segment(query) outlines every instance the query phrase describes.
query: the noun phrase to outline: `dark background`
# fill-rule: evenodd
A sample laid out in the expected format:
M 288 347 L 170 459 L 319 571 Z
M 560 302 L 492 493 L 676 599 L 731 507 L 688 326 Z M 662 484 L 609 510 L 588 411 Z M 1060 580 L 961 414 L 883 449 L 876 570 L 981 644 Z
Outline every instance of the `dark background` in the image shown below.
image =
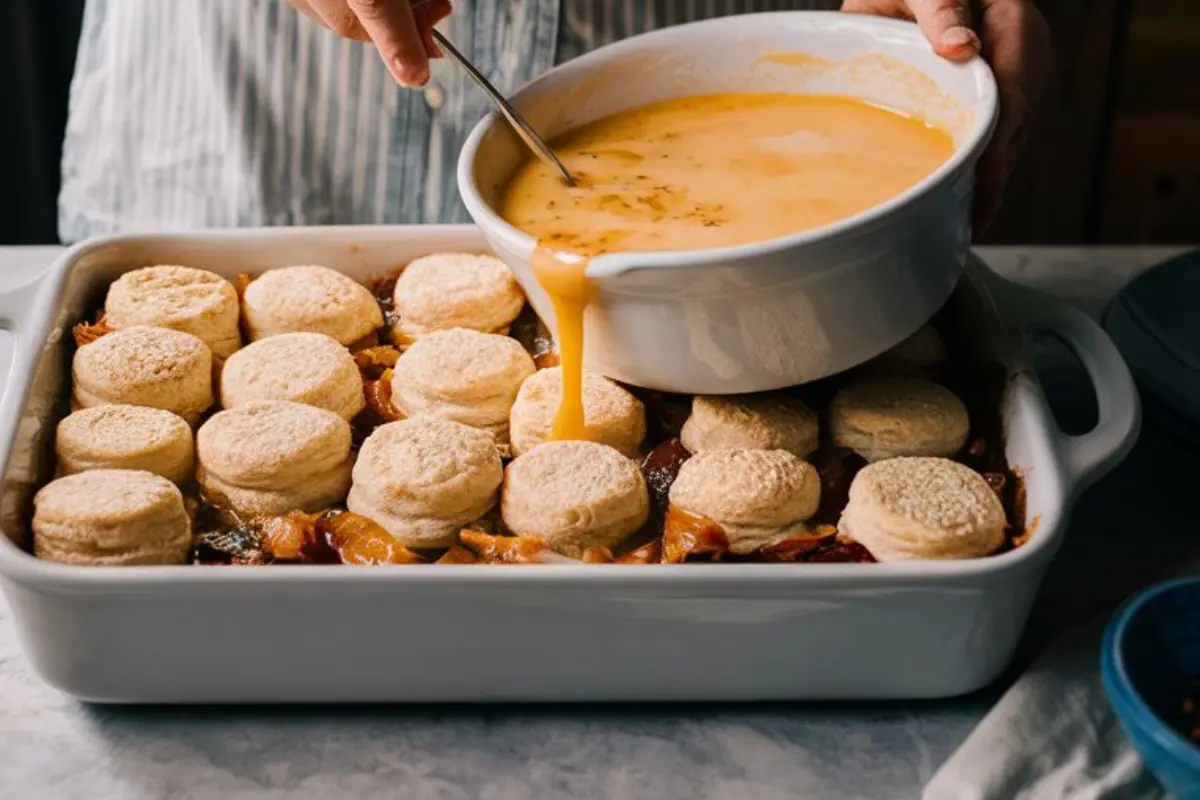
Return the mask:
M 1200 0 L 1041 0 L 1040 5 L 1051 26 L 1055 42 L 1054 102 L 1015 177 L 1003 212 L 985 240 L 991 243 L 1196 243 L 1200 235 Z M 0 244 L 56 242 L 56 212 L 60 151 L 68 90 L 84 0 L 3 0 L 5 19 L 0 30 L 0 108 L 8 109 L 0 123 L 0 172 L 6 191 L 0 193 Z

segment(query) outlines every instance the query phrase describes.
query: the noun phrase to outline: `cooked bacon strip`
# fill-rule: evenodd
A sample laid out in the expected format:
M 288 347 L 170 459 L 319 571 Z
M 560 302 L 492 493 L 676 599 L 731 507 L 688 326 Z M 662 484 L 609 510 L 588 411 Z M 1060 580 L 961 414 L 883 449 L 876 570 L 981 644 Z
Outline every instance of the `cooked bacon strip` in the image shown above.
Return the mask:
M 106 323 L 105 314 L 102 310 L 98 315 L 94 323 L 82 322 L 75 325 L 72 330 L 73 336 L 78 348 L 91 343 L 114 330 Z
M 343 512 L 329 512 L 320 516 L 316 521 L 316 529 L 334 550 L 343 564 L 357 565 L 406 564 L 426 563 L 426 559 L 398 543 L 390 533 L 371 519 L 347 511 Z
M 664 534 L 662 540 L 662 563 L 678 564 L 682 563 L 692 556 L 709 555 L 711 561 L 717 561 L 729 551 L 729 542 L 723 530 L 712 520 L 670 506 L 667 511 Z

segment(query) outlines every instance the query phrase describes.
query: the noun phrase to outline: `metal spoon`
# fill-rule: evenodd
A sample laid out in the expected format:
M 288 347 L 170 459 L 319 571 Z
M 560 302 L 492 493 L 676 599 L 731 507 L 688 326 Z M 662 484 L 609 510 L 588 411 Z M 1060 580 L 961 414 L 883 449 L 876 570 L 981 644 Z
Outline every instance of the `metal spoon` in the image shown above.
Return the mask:
M 461 66 L 475 82 L 487 95 L 525 143 L 542 162 L 559 172 L 569 186 L 575 185 L 575 180 L 551 149 L 504 97 L 477 69 L 474 65 L 451 44 L 437 29 L 432 29 L 432 36 L 440 48 Z

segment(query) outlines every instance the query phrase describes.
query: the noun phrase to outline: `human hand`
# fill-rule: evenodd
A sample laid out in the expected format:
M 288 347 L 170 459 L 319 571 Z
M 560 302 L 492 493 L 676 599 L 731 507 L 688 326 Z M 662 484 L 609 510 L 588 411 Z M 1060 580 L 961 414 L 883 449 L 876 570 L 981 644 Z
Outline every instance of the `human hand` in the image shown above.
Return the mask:
M 964 0 L 844 0 L 841 11 L 893 17 L 916 21 L 939 55 L 954 61 L 964 61 L 980 53 L 990 65 L 997 80 L 1000 105 L 999 121 L 991 142 L 978 163 L 974 223 L 976 236 L 984 230 L 998 211 L 1006 185 L 1024 147 L 1032 121 L 1046 93 L 1051 65 L 1051 44 L 1048 25 L 1031 0 L 980 0 L 982 14 L 973 30 L 969 4 Z
M 416 87 L 424 85 L 429 80 L 429 59 L 442 56 L 432 37 L 432 28 L 452 12 L 450 0 L 321 0 L 286 0 L 292 7 L 343 37 L 373 42 L 395 80 L 403 86 Z

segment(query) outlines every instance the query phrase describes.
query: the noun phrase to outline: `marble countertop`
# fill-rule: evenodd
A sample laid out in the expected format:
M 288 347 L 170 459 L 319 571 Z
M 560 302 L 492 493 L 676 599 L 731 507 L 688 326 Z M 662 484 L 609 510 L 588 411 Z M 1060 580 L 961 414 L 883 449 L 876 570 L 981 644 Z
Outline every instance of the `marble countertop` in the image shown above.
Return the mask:
M 775 797 L 910 799 L 969 732 L 1001 690 L 1001 685 L 957 700 L 919 703 L 606 706 L 125 708 L 90 706 L 61 695 L 32 676 L 15 639 L 7 604 L 0 598 L 0 796 L 16 798 L 119 798 L 123 800 L 313 798 L 349 797 L 510 800 L 653 797 L 764 800 Z M 1080 499 L 1069 534 L 1032 615 L 1026 654 L 1067 623 L 1112 607 L 1130 592 L 1200 556 L 1194 542 L 1200 516 L 1146 470 L 1150 455 L 1140 445 L 1128 461 Z M 979 252 L 999 273 L 1068 299 L 1094 314 L 1130 276 L 1177 251 L 1169 248 L 984 248 Z M 59 248 L 0 248 L 0 290 L 32 280 L 59 252 Z M 1081 401 L 1072 395 L 1072 376 L 1064 374 L 1047 387 L 1053 401 L 1068 417 Z M 1135 525 L 1139 536 L 1154 540 L 1146 563 L 1129 563 L 1128 528 Z

